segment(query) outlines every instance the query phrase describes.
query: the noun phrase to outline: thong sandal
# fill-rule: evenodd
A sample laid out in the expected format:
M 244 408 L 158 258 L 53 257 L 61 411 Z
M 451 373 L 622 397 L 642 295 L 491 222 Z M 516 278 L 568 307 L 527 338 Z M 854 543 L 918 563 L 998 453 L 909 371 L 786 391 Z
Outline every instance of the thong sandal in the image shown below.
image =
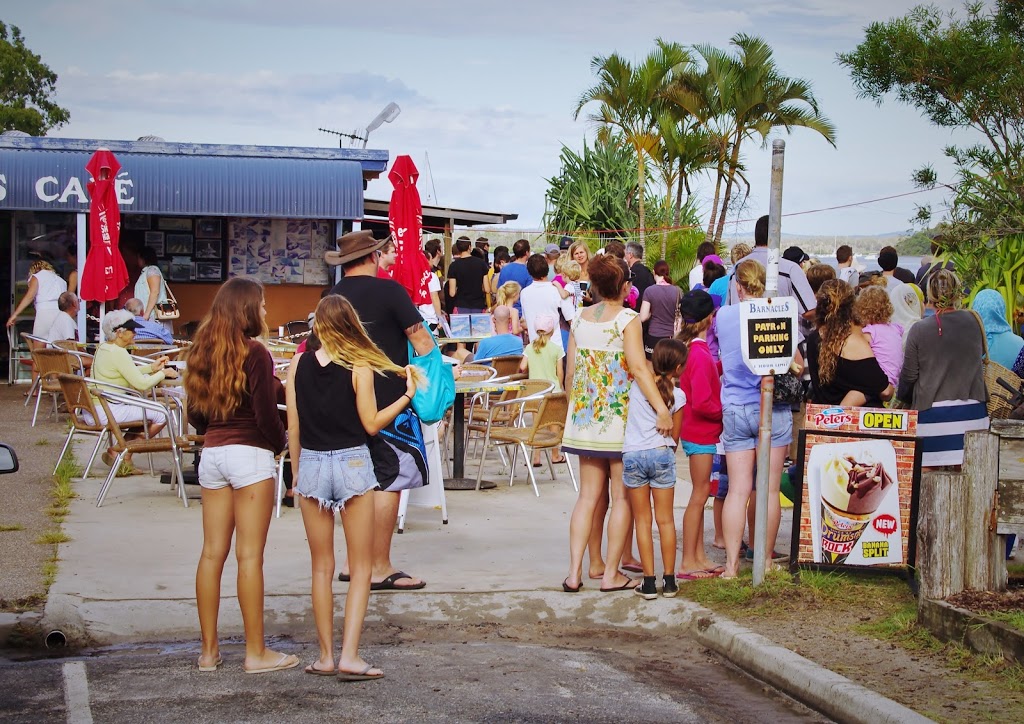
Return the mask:
M 270 666 L 257 669 L 245 669 L 245 674 L 254 674 L 269 673 L 293 668 L 299 665 L 299 660 L 295 655 L 287 654 L 282 654 L 276 664 Z
M 402 571 L 397 571 L 379 582 L 371 582 L 370 587 L 371 591 L 388 590 L 395 590 L 399 591 L 423 589 L 427 582 L 421 581 L 415 584 L 401 586 L 396 584 L 398 580 L 412 579 L 412 576 Z M 378 677 L 367 677 L 370 678 L 380 678 Z
M 598 590 L 602 592 L 612 592 L 629 590 L 636 585 L 636 581 L 634 579 L 627 577 L 625 583 L 618 586 L 608 587 L 602 587 Z
M 315 663 L 315 662 L 305 667 L 304 672 L 307 674 L 318 676 L 334 676 L 338 673 L 336 669 L 326 670 L 316 668 Z
M 223 660 L 219 655 L 214 664 L 212 665 L 205 666 L 197 662 L 198 670 L 205 673 L 208 672 L 214 672 L 223 664 Z
M 339 669 L 336 674 L 336 678 L 341 681 L 363 681 L 380 679 L 384 678 L 384 673 L 372 674 L 367 673 L 374 667 L 368 664 L 361 672 L 346 672 Z
M 566 577 L 562 583 L 562 587 L 564 592 L 575 593 L 579 592 L 583 587 L 582 581 L 575 587 L 569 586 L 567 582 L 568 578 Z

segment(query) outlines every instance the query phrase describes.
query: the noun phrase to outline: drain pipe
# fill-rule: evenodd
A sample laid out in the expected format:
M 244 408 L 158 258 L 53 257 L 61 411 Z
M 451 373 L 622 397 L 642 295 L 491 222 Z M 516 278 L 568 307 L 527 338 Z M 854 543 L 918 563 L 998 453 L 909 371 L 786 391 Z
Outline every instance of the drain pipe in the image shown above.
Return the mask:
M 46 648 L 50 649 L 63 648 L 67 646 L 67 637 L 64 632 L 58 630 L 54 630 L 45 635 L 44 642 Z

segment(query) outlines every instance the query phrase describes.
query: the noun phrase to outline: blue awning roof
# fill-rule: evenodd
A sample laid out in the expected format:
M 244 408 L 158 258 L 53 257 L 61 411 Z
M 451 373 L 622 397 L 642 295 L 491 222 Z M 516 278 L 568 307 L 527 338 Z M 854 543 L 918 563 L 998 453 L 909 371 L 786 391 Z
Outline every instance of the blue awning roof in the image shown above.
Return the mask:
M 257 146 L 233 146 L 155 142 L 95 141 L 76 139 L 0 137 L 0 210 L 41 210 L 79 212 L 88 210 L 86 163 L 96 149 L 104 147 L 113 151 L 123 167 L 117 178 L 121 213 L 204 216 L 249 216 L 277 218 L 358 219 L 363 216 L 363 177 L 375 177 L 387 169 L 387 151 Z

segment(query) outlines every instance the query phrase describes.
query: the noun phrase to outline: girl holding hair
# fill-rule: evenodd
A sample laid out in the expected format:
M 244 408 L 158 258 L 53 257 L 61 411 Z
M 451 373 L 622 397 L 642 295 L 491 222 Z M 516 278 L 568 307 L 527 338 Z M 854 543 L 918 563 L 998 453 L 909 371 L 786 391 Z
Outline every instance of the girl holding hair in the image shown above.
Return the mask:
M 692 491 L 683 516 L 682 529 L 682 563 L 679 575 L 680 581 L 714 577 L 722 572 L 722 568 L 709 564 L 704 547 L 704 506 L 709 495 L 714 456 L 723 429 L 720 368 L 708 347 L 707 337 L 714 315 L 714 303 L 710 294 L 702 290 L 694 290 L 685 295 L 680 306 L 682 320 L 680 331 L 676 339 L 688 345 L 689 357 L 679 381 L 686 403 L 682 413 L 682 446 L 688 460 Z
M 550 344 L 550 339 L 555 332 L 556 326 L 554 317 L 548 314 L 538 315 L 535 325 L 536 335 L 534 341 L 524 347 L 524 355 L 520 367 L 520 371 L 529 373 L 529 379 L 540 379 L 554 383 L 554 391 L 558 392 L 562 390 L 563 362 L 564 354 L 557 344 Z M 557 447 L 553 453 L 552 464 L 558 464 L 565 462 Z M 540 451 L 536 451 L 532 463 L 534 467 L 541 467 Z
M 190 417 L 197 428 L 205 426 L 204 448 L 198 471 L 202 492 L 203 548 L 196 575 L 196 592 L 203 647 L 198 661 L 199 671 L 214 671 L 221 663 L 217 633 L 221 577 L 234 535 L 238 568 L 237 595 L 242 614 L 246 643 L 244 670 L 248 673 L 263 673 L 296 667 L 297 657 L 266 649 L 263 622 L 264 606 L 263 556 L 274 502 L 275 455 L 286 446 L 285 429 L 276 406 L 281 383 L 275 378 L 273 359 L 260 339 L 268 335 L 262 284 L 255 280 L 237 276 L 221 286 L 188 351 L 184 383 L 188 396 Z
M 332 293 L 321 300 L 316 309 L 313 330 L 320 348 L 293 357 L 288 375 L 287 398 L 289 448 L 312 565 L 312 601 L 320 650 L 319 658 L 304 669 L 308 674 L 334 676 L 346 681 L 382 679 L 384 674 L 361 659 L 358 649 L 370 591 L 374 518 L 374 502 L 371 493 L 378 485 L 367 444 L 368 435 L 376 435 L 410 404 L 416 387 L 414 367 L 398 367 L 372 342 L 348 299 Z M 344 529 L 350 578 L 345 608 L 341 654 L 336 663 L 333 645 L 334 608 L 332 586 L 335 570 L 334 513 L 339 511 Z M 407 393 L 383 410 L 378 410 L 374 390 L 374 375 L 391 371 L 407 379 Z
M 654 569 L 654 555 L 651 506 L 653 497 L 654 517 L 658 526 L 663 566 L 662 596 L 672 598 L 678 591 L 675 579 L 676 539 L 673 515 L 674 489 L 676 476 L 675 453 L 686 397 L 676 384 L 686 365 L 688 351 L 685 342 L 670 338 L 659 341 L 655 346 L 652 356 L 654 375 L 660 398 L 672 413 L 672 429 L 669 435 L 662 434 L 656 427 L 656 413 L 635 380 L 630 387 L 628 412 L 623 447 L 623 480 L 633 512 L 638 548 L 643 571 L 643 582 L 633 589 L 636 594 L 647 600 L 655 599 L 658 594 Z
M 570 566 L 562 587 L 567 592 L 578 592 L 582 587 L 582 560 L 595 525 L 600 526 L 604 515 L 595 520 L 599 504 L 607 499 L 609 487 L 613 503 L 608 529 L 608 542 L 601 591 L 618 591 L 633 588 L 633 581 L 617 569 L 633 517 L 623 483 L 622 447 L 625 435 L 625 415 L 631 382 L 634 378 L 655 412 L 655 430 L 667 436 L 673 429 L 672 413 L 663 400 L 644 356 L 641 323 L 636 312 L 623 307 L 629 291 L 629 269 L 624 260 L 604 254 L 588 262 L 589 275 L 602 301 L 582 311 L 574 318 L 569 340 L 567 382 L 570 403 L 563 440 L 563 450 L 580 456 L 580 493 L 572 513 L 570 525 Z
M 893 308 L 888 291 L 880 287 L 869 287 L 861 292 L 854 304 L 854 314 L 862 327 L 862 331 L 869 338 L 871 350 L 890 384 L 896 387 L 903 361 L 903 330 L 901 326 L 892 322 Z
M 35 307 L 35 315 L 32 331 L 33 336 L 45 338 L 54 322 L 61 313 L 58 307 L 58 297 L 68 289 L 66 282 L 56 274 L 52 265 L 44 260 L 38 260 L 30 264 L 27 291 L 7 321 L 6 326 L 10 328 L 15 326 L 18 316 L 32 303 Z M 29 349 L 40 349 L 47 345 L 30 340 Z M 33 367 L 32 380 L 33 388 L 36 380 L 37 373 Z
M 515 309 L 514 305 L 519 299 L 522 288 L 518 282 L 513 281 L 509 281 L 497 288 L 495 296 L 495 306 L 508 306 L 511 310 L 511 333 L 517 335 L 522 334 L 519 311 Z

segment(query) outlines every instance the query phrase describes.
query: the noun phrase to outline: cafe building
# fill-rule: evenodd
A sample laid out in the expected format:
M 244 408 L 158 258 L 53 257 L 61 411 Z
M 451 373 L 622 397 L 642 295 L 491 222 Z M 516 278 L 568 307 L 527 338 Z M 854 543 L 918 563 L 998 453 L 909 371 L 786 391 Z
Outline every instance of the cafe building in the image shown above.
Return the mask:
M 202 318 L 221 283 L 230 277 L 244 275 L 259 278 L 265 285 L 269 326 L 273 329 L 297 319 L 303 319 L 315 306 L 324 288 L 333 283 L 337 270 L 324 264 L 324 253 L 335 247 L 335 238 L 354 228 L 368 227 L 383 235 L 387 229 L 388 201 L 364 202 L 365 184 L 385 173 L 390 156 L 387 150 L 175 143 L 152 137 L 126 141 L 33 137 L 16 132 L 0 133 L 0 260 L 0 286 L 6 298 L 1 311 L 5 319 L 26 291 L 29 265 L 37 259 L 47 259 L 64 278 L 76 265 L 76 249 L 84 264 L 89 210 L 87 161 L 99 147 L 113 151 L 122 167 L 115 181 L 121 216 L 120 248 L 129 272 L 129 297 L 140 269 L 138 252 L 145 245 L 155 250 L 166 282 L 178 301 L 181 313 L 175 329 Z M 441 225 L 450 240 L 452 227 L 504 223 L 517 215 L 424 207 L 424 226 Z M 30 331 L 33 308 L 28 307 L 17 325 L 18 331 Z M 6 337 L 2 355 L 11 356 Z

